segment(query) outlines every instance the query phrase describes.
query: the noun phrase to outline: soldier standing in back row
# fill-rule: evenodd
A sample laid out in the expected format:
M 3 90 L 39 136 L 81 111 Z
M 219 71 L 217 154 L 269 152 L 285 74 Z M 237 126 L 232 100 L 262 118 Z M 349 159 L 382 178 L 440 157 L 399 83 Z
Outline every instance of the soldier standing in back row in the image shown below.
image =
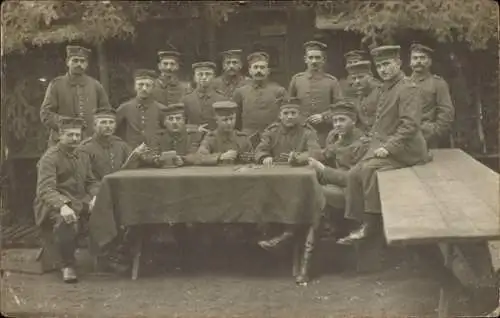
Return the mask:
M 268 81 L 268 77 L 270 72 L 268 64 L 269 60 L 268 54 L 263 52 L 255 52 L 248 56 L 249 73 L 252 77 L 252 81 L 239 88 L 236 89 L 234 94 L 233 99 L 239 106 L 240 120 L 239 126 L 241 127 L 242 131 L 248 134 L 252 140 L 257 140 L 255 147 L 260 140 L 260 134 L 278 117 L 279 109 L 286 94 L 286 89 L 276 83 Z
M 187 82 L 180 81 L 178 77 L 179 67 L 180 53 L 175 51 L 161 51 L 157 53 L 159 58 L 158 68 L 160 75 L 156 81 L 153 93 L 154 99 L 160 103 L 166 106 L 170 104 L 180 102 L 183 97 L 191 91 L 191 85 Z
M 235 89 L 242 86 L 247 83 L 250 79 L 242 74 L 243 65 L 241 55 L 243 50 L 229 50 L 221 53 L 222 57 L 222 64 L 223 74 L 215 79 L 213 83 L 216 90 L 222 93 L 226 98 L 231 99 L 233 95 Z
M 67 46 L 66 51 L 67 55 L 66 62 L 68 69 L 68 73 L 52 80 L 47 88 L 45 96 L 40 109 L 40 117 L 42 122 L 50 131 L 48 146 L 50 147 L 56 144 L 58 140 L 58 123 L 61 117 L 76 117 L 84 119 L 83 133 L 83 137 L 90 137 L 93 133 L 93 115 L 96 108 L 111 108 L 107 95 L 102 85 L 96 80 L 84 73 L 87 68 L 90 50 L 79 46 Z
M 338 80 L 332 75 L 325 73 L 323 69 L 326 61 L 325 49 L 328 48 L 326 44 L 316 41 L 309 41 L 304 44 L 305 50 L 305 62 L 307 65 L 307 71 L 294 75 L 290 83 L 288 92 L 290 97 L 295 97 L 300 100 L 301 114 L 317 131 L 320 145 L 324 146 L 326 137 L 331 128 L 331 123 L 328 117 L 322 114 L 329 110 L 329 106 L 342 98 L 342 94 Z
M 201 132 L 205 132 L 216 128 L 214 111 L 212 107 L 213 103 L 219 101 L 228 100 L 221 93 L 215 90 L 212 82 L 214 78 L 216 65 L 211 61 L 194 63 L 192 67 L 194 74 L 194 80 L 196 84 L 196 89 L 182 98 L 182 102 L 185 107 L 185 115 L 186 123 L 198 126 Z
M 348 73 L 347 77 L 339 79 L 339 84 L 341 88 L 342 92 L 344 98 L 356 98 L 356 89 L 352 86 L 352 82 L 351 78 Z M 360 50 L 354 50 L 348 52 L 344 54 L 345 62 L 345 66 L 346 70 L 353 63 L 363 60 L 363 56 L 364 52 Z
M 429 148 L 435 148 L 439 146 L 440 141 L 444 141 L 444 137 L 448 137 L 454 118 L 454 108 L 447 83 L 443 78 L 430 72 L 430 68 L 432 63 L 432 56 L 433 50 L 426 46 L 415 43 L 410 46 L 411 55 L 410 60 L 410 65 L 413 71 L 410 79 L 420 87 L 423 95 L 422 116 L 422 120 L 421 129 L 428 144 Z

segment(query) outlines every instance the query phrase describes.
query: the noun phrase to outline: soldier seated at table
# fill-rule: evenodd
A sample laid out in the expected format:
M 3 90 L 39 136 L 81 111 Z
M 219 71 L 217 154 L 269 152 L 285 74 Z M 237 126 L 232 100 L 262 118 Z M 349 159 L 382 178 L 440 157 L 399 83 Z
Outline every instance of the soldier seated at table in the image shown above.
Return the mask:
M 203 133 L 199 131 L 198 126 L 186 124 L 184 112 L 185 111 L 184 104 L 178 103 L 169 105 L 164 111 L 165 117 L 162 125 L 166 128 L 161 133 L 158 139 L 159 143 L 158 147 L 160 152 L 164 153 L 167 152 L 164 156 L 165 160 L 164 165 L 171 165 L 180 166 L 197 164 L 198 162 L 196 153 L 200 145 L 203 135 Z
M 243 163 L 249 163 L 253 161 L 253 155 L 251 142 L 246 134 L 235 129 L 237 108 L 237 104 L 231 101 L 215 102 L 213 105 L 217 127 L 214 131 L 207 133 L 202 142 L 197 152 L 199 156 L 200 164 L 205 165 L 230 164 Z
M 324 158 L 330 162 L 333 162 L 333 167 L 326 166 L 318 160 L 309 157 L 309 164 L 317 173 L 319 183 L 323 185 L 323 189 L 328 206 L 337 210 L 342 210 L 342 214 L 338 214 L 343 217 L 343 211 L 345 207 L 345 201 L 344 192 L 347 182 L 347 176 L 349 169 L 357 163 L 367 150 L 368 140 L 360 128 L 356 127 L 358 117 L 358 113 L 354 104 L 348 101 L 341 101 L 332 105 L 331 110 L 333 125 L 333 129 L 329 134 L 326 141 L 326 147 L 323 152 Z M 343 223 L 340 218 L 335 218 L 336 212 L 326 216 L 333 217 L 332 222 L 325 222 L 324 227 L 333 226 L 329 230 L 334 232 L 338 232 L 337 223 Z
M 315 130 L 307 124 L 302 123 L 300 117 L 299 104 L 296 99 L 292 99 L 280 107 L 279 122 L 273 123 L 263 132 L 261 142 L 256 148 L 255 161 L 269 167 L 276 163 L 285 163 L 293 166 L 306 165 L 309 157 L 319 158 L 321 154 L 321 150 Z M 258 243 L 263 249 L 272 249 L 291 239 L 295 232 L 295 225 L 287 225 L 283 233 L 269 240 L 263 240 Z
M 38 163 L 37 186 L 34 204 L 35 220 L 41 231 L 44 249 L 53 246 L 61 261 L 61 269 L 64 282 L 69 283 L 74 283 L 78 281 L 75 269 L 75 253 L 77 246 L 77 237 L 85 230 L 88 217 L 94 203 L 99 186 L 98 182 L 93 175 L 88 157 L 77 149 L 81 141 L 83 120 L 78 118 L 62 118 L 58 125 L 59 140 L 57 144 L 47 150 Z

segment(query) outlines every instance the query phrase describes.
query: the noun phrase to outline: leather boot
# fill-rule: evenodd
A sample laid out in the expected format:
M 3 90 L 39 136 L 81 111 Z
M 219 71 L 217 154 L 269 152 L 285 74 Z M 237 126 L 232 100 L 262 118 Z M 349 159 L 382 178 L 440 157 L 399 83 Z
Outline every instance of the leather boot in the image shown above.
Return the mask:
M 291 241 L 294 235 L 293 231 L 288 230 L 286 231 L 280 235 L 275 237 L 268 240 L 263 240 L 258 242 L 258 245 L 264 249 L 269 250 L 273 250 L 280 246 L 281 246 L 287 242 Z
M 345 237 L 338 240 L 337 241 L 338 244 L 347 245 L 351 245 L 356 242 L 364 240 L 378 233 L 378 232 L 381 227 L 381 215 L 372 213 L 364 213 L 364 221 L 359 228 L 355 230 Z

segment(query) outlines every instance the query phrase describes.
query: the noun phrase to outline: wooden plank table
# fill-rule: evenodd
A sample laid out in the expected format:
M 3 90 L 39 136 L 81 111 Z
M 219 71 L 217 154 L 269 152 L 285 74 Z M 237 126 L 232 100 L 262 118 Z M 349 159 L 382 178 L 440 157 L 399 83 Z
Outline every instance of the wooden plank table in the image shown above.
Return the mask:
M 378 173 L 378 177 L 385 235 L 388 245 L 414 245 L 432 243 L 438 244 L 443 255 L 445 266 L 456 274 L 464 268 L 459 269 L 455 261 L 458 257 L 463 264 L 467 264 L 467 260 L 461 251 L 460 245 L 472 242 L 484 242 L 500 239 L 499 193 L 499 175 L 471 157 L 460 149 L 441 149 L 432 151 L 433 161 L 428 164 Z M 443 287 L 441 291 L 439 317 L 448 316 L 449 293 Z M 498 264 L 499 255 L 492 254 L 494 264 Z M 497 252 L 496 243 L 490 244 L 490 250 Z M 484 257 L 491 262 L 490 255 Z

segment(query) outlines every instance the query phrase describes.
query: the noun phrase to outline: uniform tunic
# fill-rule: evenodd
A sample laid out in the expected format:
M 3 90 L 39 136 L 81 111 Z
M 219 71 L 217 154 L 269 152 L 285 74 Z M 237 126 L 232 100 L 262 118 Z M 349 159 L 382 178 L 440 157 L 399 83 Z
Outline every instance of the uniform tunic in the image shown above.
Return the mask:
M 207 133 L 202 142 L 197 152 L 202 164 L 210 165 L 214 165 L 218 163 L 218 159 L 221 154 L 230 150 L 235 150 L 239 154 L 252 152 L 252 146 L 248 137 L 245 133 L 235 130 L 229 133 L 217 130 L 215 130 Z M 237 161 L 242 162 L 244 161 L 238 158 Z
M 240 111 L 240 122 L 238 125 L 247 135 L 252 135 L 257 132 L 260 133 L 278 118 L 280 107 L 286 95 L 286 89 L 275 83 L 266 81 L 264 82 L 258 82 L 254 81 L 236 89 L 234 93 L 233 100 L 238 104 Z
M 290 83 L 288 93 L 290 97 L 295 97 L 299 99 L 301 104 L 301 113 L 305 119 L 306 118 L 314 114 L 321 114 L 329 110 L 330 105 L 338 101 L 342 98 L 342 92 L 338 80 L 332 75 L 323 72 L 313 73 L 306 71 L 294 75 Z M 327 120 L 314 126 L 318 134 L 320 144 L 324 146 L 326 137 L 331 128 L 331 123 Z
M 448 86 L 445 80 L 439 76 L 428 73 L 424 75 L 420 75 L 413 73 L 410 79 L 421 88 L 422 96 L 423 94 L 422 119 L 422 123 L 421 128 L 425 138 L 431 147 L 435 147 L 440 139 L 446 136 L 449 132 L 454 119 L 454 113 L 455 113 Z
M 222 94 L 212 88 L 205 90 L 197 88 L 196 90 L 183 97 L 182 102 L 185 106 L 185 115 L 187 123 L 200 126 L 204 124 L 208 124 L 207 128 L 211 130 L 216 129 L 215 114 L 212 106 L 214 102 L 228 100 Z
M 57 144 L 56 146 L 49 148 L 41 158 L 37 166 L 38 169 L 36 197 L 34 203 L 35 221 L 37 225 L 41 225 L 45 219 L 55 213 L 58 214 L 61 207 L 65 204 L 69 205 L 77 214 L 83 210 L 85 204 L 89 203 L 91 198 L 97 194 L 99 184 L 92 172 L 89 157 L 78 150 L 73 151 L 69 151 L 67 147 Z
M 47 88 L 45 96 L 40 109 L 40 117 L 43 124 L 50 130 L 49 143 L 49 147 L 55 145 L 58 140 L 58 132 L 57 134 L 58 123 L 61 117 L 81 117 L 85 122 L 83 132 L 83 138 L 85 138 L 93 135 L 93 115 L 96 108 L 111 108 L 107 95 L 103 87 L 98 81 L 87 75 L 77 76 L 72 76 L 66 74 L 57 77 L 50 82 Z
M 126 161 L 131 151 L 130 147 L 120 138 L 116 136 L 112 136 L 106 137 L 94 135 L 94 136 L 83 141 L 80 146 L 80 150 L 86 153 L 89 157 L 93 174 L 99 181 L 106 175 L 119 170 Z
M 156 80 L 154 89 L 153 90 L 153 98 L 158 102 L 163 105 L 167 106 L 174 103 L 179 103 L 183 97 L 192 91 L 190 84 L 186 82 L 180 81 L 177 76 L 173 76 L 169 78 L 160 77 Z
M 359 94 L 355 100 L 356 107 L 358 112 L 358 127 L 364 131 L 368 133 L 371 129 L 375 120 L 377 108 L 378 94 L 381 92 L 375 88 L 381 87 L 381 83 L 377 80 L 373 79 L 365 90 Z
M 159 137 L 159 149 L 161 152 L 172 151 L 176 151 L 177 155 L 182 157 L 185 162 L 189 164 L 193 164 L 197 162 L 196 153 L 200 145 L 202 138 L 202 133 L 199 132 L 197 126 L 193 126 L 187 125 L 183 131 L 177 133 L 169 132 L 168 130 L 164 130 Z
M 237 75 L 233 77 L 224 74 L 215 78 L 213 81 L 214 88 L 218 91 L 222 93 L 222 95 L 226 97 L 226 99 L 230 99 L 233 95 L 236 88 L 241 87 L 249 82 L 251 78 L 241 75 Z
M 359 163 L 354 166 L 348 173 L 346 193 L 346 217 L 354 219 L 362 220 L 362 212 L 380 214 L 381 211 L 376 172 L 410 166 L 426 162 L 428 156 L 426 143 L 420 130 L 422 94 L 417 86 L 405 79 L 402 72 L 396 77 L 379 88 L 380 92 L 377 105 L 377 112 L 375 122 L 372 128 L 368 150 Z M 374 151 L 382 146 L 389 151 L 389 156 L 385 158 L 375 158 Z
M 285 154 L 287 155 L 291 152 L 298 152 L 297 160 L 302 163 L 306 162 L 309 156 L 317 158 L 320 158 L 321 154 L 321 149 L 318 143 L 318 139 L 316 133 L 313 128 L 306 124 L 299 124 L 290 128 L 285 126 L 280 123 L 273 123 L 263 132 L 261 141 L 257 147 L 255 157 L 256 161 L 260 163 L 267 157 L 272 157 L 275 162 L 283 161 L 280 155 Z
M 144 101 L 137 98 L 134 98 L 119 106 L 116 113 L 117 135 L 123 139 L 132 149 L 144 142 L 150 146 L 157 144 L 157 137 L 160 131 L 164 116 L 162 110 L 165 106 L 151 99 L 144 100 Z

